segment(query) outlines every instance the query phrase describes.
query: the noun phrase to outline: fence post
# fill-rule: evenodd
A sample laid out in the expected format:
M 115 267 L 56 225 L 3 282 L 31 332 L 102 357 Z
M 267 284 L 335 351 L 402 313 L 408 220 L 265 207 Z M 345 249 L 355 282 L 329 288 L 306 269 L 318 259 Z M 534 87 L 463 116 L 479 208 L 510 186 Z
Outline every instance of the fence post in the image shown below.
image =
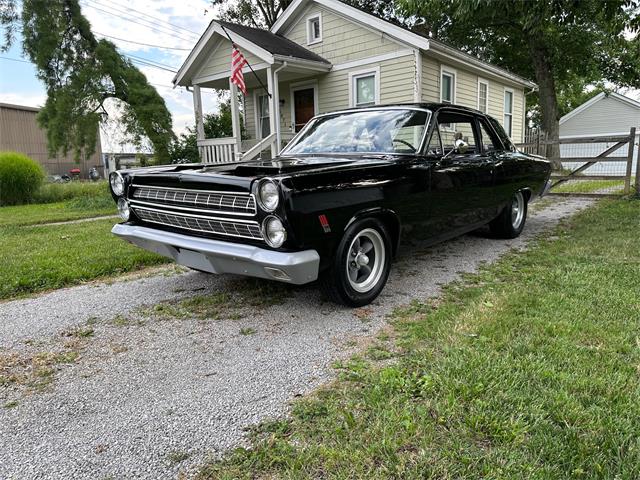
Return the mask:
M 633 161 L 635 142 L 635 126 L 630 129 L 629 139 L 629 143 L 627 161 L 627 166 L 625 179 L 624 186 L 624 194 L 627 195 L 631 193 L 631 179 L 633 167 Z M 637 184 L 637 178 L 636 181 Z
M 640 146 L 638 149 L 638 153 L 636 156 L 636 195 L 639 199 L 640 197 Z M 635 138 L 634 141 L 635 143 Z

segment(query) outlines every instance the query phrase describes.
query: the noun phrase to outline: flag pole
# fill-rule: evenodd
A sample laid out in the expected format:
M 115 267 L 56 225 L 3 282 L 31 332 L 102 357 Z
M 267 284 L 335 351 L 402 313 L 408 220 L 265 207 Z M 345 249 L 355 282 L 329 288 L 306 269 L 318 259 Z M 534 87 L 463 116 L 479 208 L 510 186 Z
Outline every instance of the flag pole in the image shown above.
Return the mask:
M 258 82 L 262 89 L 266 92 L 270 99 L 272 96 L 271 94 L 268 90 L 264 85 L 246 58 L 245 59 L 246 65 L 248 66 Z M 231 43 L 233 48 L 237 48 L 237 45 L 233 41 L 230 36 L 224 25 L 220 24 L 225 34 Z

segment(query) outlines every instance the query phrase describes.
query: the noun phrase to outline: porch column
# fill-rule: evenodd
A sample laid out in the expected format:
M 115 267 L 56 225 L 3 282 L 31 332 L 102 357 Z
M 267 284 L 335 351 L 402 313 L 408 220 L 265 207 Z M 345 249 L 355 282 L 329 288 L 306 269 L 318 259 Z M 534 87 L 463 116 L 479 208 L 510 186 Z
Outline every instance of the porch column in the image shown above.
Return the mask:
M 275 94 L 274 85 L 275 83 L 273 77 L 273 70 L 270 66 L 267 69 L 267 85 L 268 91 L 271 95 L 269 102 L 269 110 L 270 130 L 270 134 L 275 133 L 277 128 L 277 120 L 276 115 L 279 109 L 278 100 Z M 278 153 L 278 147 L 275 141 L 271 145 L 271 153 L 273 159 Z
M 194 111 L 196 124 L 196 128 L 197 140 L 204 140 L 205 136 L 204 131 L 204 127 L 202 107 L 202 102 L 200 86 L 198 85 L 193 85 L 193 91 Z
M 236 85 L 232 82 L 230 77 L 229 81 L 231 100 L 230 100 L 232 123 L 232 133 L 235 143 L 235 158 L 238 162 L 241 158 L 242 153 L 241 148 L 241 129 L 239 113 L 238 90 Z

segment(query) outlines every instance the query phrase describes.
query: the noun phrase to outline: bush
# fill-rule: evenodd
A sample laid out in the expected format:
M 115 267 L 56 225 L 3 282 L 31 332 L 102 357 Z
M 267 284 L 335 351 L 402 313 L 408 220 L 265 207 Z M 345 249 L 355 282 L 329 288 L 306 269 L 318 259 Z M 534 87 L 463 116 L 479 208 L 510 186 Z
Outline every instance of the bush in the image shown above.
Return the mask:
M 45 175 L 45 172 L 39 164 L 25 155 L 15 152 L 0 152 L 0 205 L 13 205 L 31 202 L 35 194 L 41 186 Z
M 108 181 L 90 182 L 74 182 L 65 183 L 47 183 L 42 185 L 33 198 L 34 203 L 51 203 L 79 199 L 87 200 L 99 198 L 103 204 L 113 204 L 108 185 Z

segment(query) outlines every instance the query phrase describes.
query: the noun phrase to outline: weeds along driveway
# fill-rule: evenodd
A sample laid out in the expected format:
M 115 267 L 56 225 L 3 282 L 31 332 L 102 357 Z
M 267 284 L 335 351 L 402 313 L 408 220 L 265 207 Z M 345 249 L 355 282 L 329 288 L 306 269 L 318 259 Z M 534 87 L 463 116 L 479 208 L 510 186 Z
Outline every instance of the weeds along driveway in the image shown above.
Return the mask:
M 349 356 L 385 325 L 385 316 L 397 306 L 438 295 L 440 286 L 458 278 L 462 272 L 471 272 L 550 229 L 560 220 L 589 205 L 590 201 L 573 199 L 542 208 L 534 206 L 523 237 L 511 241 L 497 240 L 475 233 L 428 249 L 418 244 L 403 247 L 383 295 L 369 308 L 351 310 L 323 302 L 315 285 L 297 288 L 252 280 L 190 273 L 159 275 L 130 281 L 90 285 L 60 290 L 31 299 L 0 303 L 0 478 L 169 478 L 194 471 L 207 458 L 242 442 L 245 427 L 286 412 L 288 400 L 310 391 L 332 377 L 331 363 Z

